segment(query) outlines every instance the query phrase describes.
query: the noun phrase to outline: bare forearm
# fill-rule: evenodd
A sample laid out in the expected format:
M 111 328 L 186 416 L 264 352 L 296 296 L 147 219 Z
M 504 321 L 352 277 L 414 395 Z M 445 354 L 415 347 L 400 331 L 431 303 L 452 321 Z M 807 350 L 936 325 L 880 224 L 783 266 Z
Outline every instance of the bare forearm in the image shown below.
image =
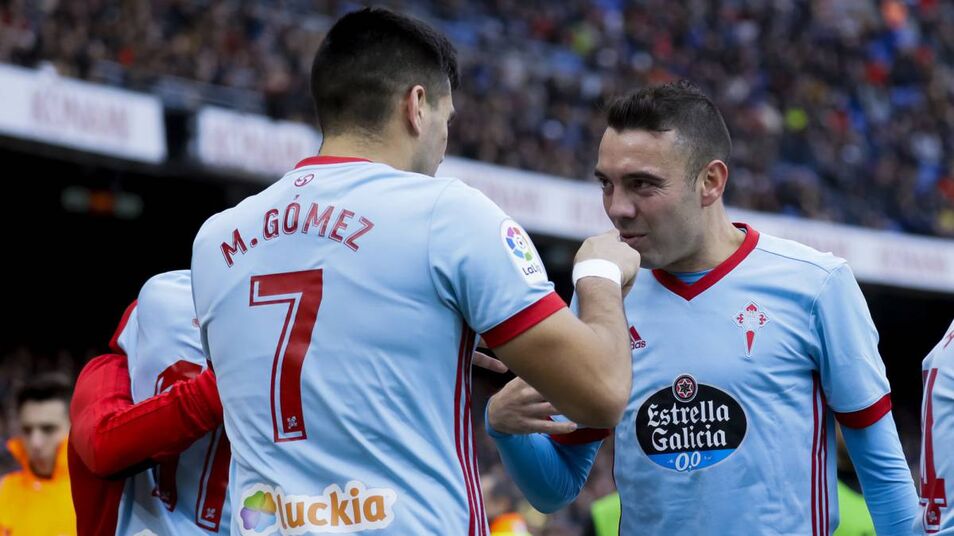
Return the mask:
M 605 279 L 592 277 L 581 279 L 577 285 L 577 297 L 579 301 L 579 319 L 592 330 L 595 341 L 594 347 L 599 349 L 587 363 L 593 374 L 593 378 L 606 381 L 605 390 L 609 392 L 624 392 L 628 398 L 631 389 L 632 373 L 631 369 L 632 363 L 626 320 L 620 288 L 612 282 Z
M 518 375 L 535 388 L 563 414 L 573 421 L 586 426 L 598 428 L 611 428 L 616 425 L 625 407 L 631 388 L 631 359 L 619 285 L 596 278 L 587 278 L 580 281 L 578 289 L 584 320 L 580 320 L 567 310 L 557 313 L 536 328 L 532 337 L 520 336 L 496 349 L 497 355 Z

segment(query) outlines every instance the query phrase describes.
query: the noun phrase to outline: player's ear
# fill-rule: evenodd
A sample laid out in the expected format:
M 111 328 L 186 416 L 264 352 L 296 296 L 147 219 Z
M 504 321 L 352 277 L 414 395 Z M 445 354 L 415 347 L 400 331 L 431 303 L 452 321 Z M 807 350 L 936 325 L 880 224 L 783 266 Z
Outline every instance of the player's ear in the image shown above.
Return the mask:
M 706 165 L 697 179 L 701 188 L 701 203 L 703 207 L 709 207 L 722 197 L 727 183 L 728 175 L 728 169 L 726 164 L 720 160 L 713 160 Z
M 424 87 L 420 85 L 415 85 L 409 91 L 404 100 L 404 114 L 407 126 L 415 137 L 420 136 L 424 129 L 424 118 L 426 103 L 426 91 Z

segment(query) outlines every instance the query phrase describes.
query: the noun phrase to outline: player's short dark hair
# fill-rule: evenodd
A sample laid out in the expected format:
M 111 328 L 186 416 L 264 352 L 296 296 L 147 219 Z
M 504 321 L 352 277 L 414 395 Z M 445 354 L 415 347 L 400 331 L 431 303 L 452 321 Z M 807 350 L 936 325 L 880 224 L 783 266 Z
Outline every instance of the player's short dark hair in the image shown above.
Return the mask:
M 434 105 L 451 89 L 458 88 L 459 76 L 456 50 L 446 37 L 423 22 L 383 8 L 366 8 L 347 14 L 335 23 L 325 37 L 314 58 L 311 75 L 311 89 L 320 125 L 325 135 L 341 133 L 356 129 L 373 133 L 386 122 L 398 97 L 418 83 L 425 88 L 429 104 Z
M 69 408 L 72 392 L 72 382 L 65 374 L 56 372 L 50 372 L 37 375 L 26 383 L 17 391 L 16 398 L 18 411 L 27 402 L 43 402 L 51 400 L 62 400 Z
M 675 131 L 677 142 L 683 144 L 688 151 L 686 177 L 692 182 L 707 163 L 716 159 L 728 162 L 731 152 L 731 138 L 721 113 L 711 99 L 689 81 L 681 80 L 677 82 L 647 87 L 616 98 L 608 105 L 608 126 L 619 132 L 626 130 L 644 130 L 656 132 Z

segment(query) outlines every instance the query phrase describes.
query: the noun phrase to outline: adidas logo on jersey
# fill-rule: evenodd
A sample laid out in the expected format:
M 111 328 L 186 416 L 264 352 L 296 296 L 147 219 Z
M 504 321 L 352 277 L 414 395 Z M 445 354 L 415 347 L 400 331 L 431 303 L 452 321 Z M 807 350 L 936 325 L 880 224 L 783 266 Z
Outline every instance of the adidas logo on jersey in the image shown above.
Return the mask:
M 646 342 L 640 335 L 634 326 L 629 326 L 630 340 L 630 344 L 631 350 L 641 349 L 646 347 Z

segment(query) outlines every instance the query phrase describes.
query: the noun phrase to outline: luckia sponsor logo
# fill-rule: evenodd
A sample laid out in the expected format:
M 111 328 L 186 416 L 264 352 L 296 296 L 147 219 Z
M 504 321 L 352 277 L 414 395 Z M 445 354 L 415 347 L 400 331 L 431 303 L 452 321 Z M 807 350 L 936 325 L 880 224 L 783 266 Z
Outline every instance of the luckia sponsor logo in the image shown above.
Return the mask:
M 246 488 L 241 495 L 242 508 L 239 513 L 239 525 L 242 536 L 262 536 L 274 534 L 295 535 L 314 533 L 347 533 L 386 528 L 394 519 L 393 506 L 397 496 L 393 490 L 385 488 L 369 488 L 359 481 L 349 481 L 343 489 L 336 484 L 328 485 L 320 495 L 287 495 L 282 488 L 259 484 Z

